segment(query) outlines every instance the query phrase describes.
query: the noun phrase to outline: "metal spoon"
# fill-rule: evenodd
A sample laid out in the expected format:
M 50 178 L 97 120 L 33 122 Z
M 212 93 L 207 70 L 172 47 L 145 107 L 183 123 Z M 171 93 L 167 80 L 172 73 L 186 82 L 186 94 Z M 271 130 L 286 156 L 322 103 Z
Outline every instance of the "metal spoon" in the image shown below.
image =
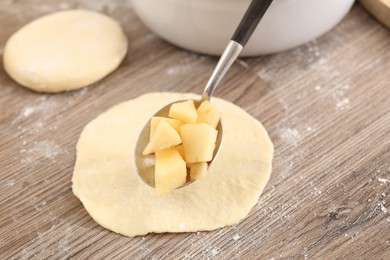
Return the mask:
M 231 39 L 225 49 L 203 92 L 202 96 L 200 100 L 194 100 L 195 106 L 198 107 L 202 101 L 211 99 L 212 93 L 238 56 L 245 45 L 248 41 L 263 16 L 272 2 L 272 0 L 252 0 L 245 14 Z M 149 140 L 150 130 L 150 119 L 146 125 L 145 125 L 138 138 L 133 158 L 137 173 L 145 183 L 152 187 L 155 187 L 154 176 L 154 163 L 152 158 L 142 155 L 142 151 L 146 146 Z M 223 138 L 223 132 L 222 121 L 221 119 L 217 126 L 218 133 L 213 158 L 208 164 L 208 168 L 217 156 L 220 150 Z M 154 116 L 164 117 L 168 117 L 170 107 L 174 103 L 180 102 L 184 100 L 180 100 L 169 104 L 160 109 Z M 194 181 L 187 181 L 184 185 L 178 188 L 184 187 Z

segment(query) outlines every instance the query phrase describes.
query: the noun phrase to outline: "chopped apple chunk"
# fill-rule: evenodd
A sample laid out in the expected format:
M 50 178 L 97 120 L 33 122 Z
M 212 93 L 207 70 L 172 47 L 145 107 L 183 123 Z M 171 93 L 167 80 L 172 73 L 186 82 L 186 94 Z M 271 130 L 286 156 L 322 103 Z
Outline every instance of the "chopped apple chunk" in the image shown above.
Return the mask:
M 176 149 L 184 160 L 185 160 L 185 156 L 184 149 L 182 144 L 179 145 L 175 147 Z
M 216 128 L 217 125 L 220 120 L 220 114 L 215 108 L 209 101 L 206 100 L 201 103 L 202 104 L 198 107 L 197 112 L 198 114 L 197 123 L 204 123 L 208 124 L 213 127 Z
M 156 151 L 166 149 L 179 144 L 183 142 L 182 141 L 181 138 L 179 134 L 171 125 L 166 122 L 162 120 L 161 120 L 157 126 L 149 142 L 142 153 L 143 155 L 147 155 L 156 152 Z
M 204 123 L 199 124 L 186 124 L 182 125 L 180 129 L 183 145 L 185 156 L 186 162 L 189 163 L 207 162 L 212 160 L 218 131 L 209 125 Z
M 195 123 L 197 120 L 198 115 L 193 100 L 188 100 L 186 101 L 172 104 L 169 111 L 169 117 L 182 121 L 184 123 Z
M 189 165 L 190 171 L 190 179 L 192 180 L 196 180 L 200 179 L 204 177 L 207 171 L 208 164 L 205 162 L 200 162 L 202 163 L 197 163 L 191 164 Z
M 185 184 L 187 175 L 186 164 L 180 155 L 178 151 L 174 148 L 170 148 L 168 149 L 156 151 L 155 156 L 156 156 L 155 167 L 155 186 L 157 195 L 161 195 L 172 191 L 181 186 Z
M 170 125 L 179 133 L 180 129 L 180 127 L 183 123 L 179 120 L 169 118 L 161 117 L 152 117 L 150 125 L 150 139 L 154 133 L 157 126 L 161 120 L 162 120 L 166 122 Z

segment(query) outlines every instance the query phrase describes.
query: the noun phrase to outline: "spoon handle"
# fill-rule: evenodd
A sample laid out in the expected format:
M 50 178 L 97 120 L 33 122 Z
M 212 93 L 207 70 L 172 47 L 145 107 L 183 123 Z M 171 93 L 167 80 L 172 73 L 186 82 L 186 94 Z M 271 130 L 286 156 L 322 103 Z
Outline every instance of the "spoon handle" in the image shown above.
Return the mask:
M 262 18 L 273 0 L 252 0 L 252 1 L 240 23 L 232 37 L 231 40 L 238 43 L 244 47 L 253 33 Z
M 204 89 L 202 96 L 202 100 L 209 100 L 214 90 L 236 59 L 240 53 L 243 48 L 246 44 L 273 0 L 252 0 L 245 14 L 232 37 L 219 60 L 217 65 Z

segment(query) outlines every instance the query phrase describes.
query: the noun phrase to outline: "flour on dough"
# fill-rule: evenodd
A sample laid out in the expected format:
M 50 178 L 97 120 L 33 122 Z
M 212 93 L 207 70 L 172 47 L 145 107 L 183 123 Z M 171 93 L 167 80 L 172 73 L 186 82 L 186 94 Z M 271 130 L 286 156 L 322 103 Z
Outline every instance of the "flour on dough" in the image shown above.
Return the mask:
M 87 125 L 81 135 L 77 145 L 77 158 L 72 180 L 74 193 L 81 201 L 91 216 L 102 226 L 118 233 L 128 236 L 142 235 L 153 232 L 191 232 L 215 229 L 234 224 L 245 218 L 257 201 L 270 176 L 273 153 L 273 146 L 264 127 L 259 122 L 237 106 L 221 99 L 213 98 L 212 102 L 221 113 L 224 126 L 224 139 L 219 156 L 213 163 L 205 178 L 163 196 L 156 196 L 154 189 L 145 184 L 135 172 L 132 157 L 138 134 L 149 118 L 163 106 L 174 101 L 199 97 L 192 94 L 166 93 L 150 93 L 116 106 L 101 115 Z
M 80 88 L 100 80 L 119 66 L 127 51 L 127 40 L 119 24 L 111 18 L 99 13 L 83 10 L 70 10 L 47 15 L 31 22 L 23 27 L 9 38 L 4 49 L 3 61 L 5 69 L 10 76 L 21 85 L 40 92 L 56 92 Z

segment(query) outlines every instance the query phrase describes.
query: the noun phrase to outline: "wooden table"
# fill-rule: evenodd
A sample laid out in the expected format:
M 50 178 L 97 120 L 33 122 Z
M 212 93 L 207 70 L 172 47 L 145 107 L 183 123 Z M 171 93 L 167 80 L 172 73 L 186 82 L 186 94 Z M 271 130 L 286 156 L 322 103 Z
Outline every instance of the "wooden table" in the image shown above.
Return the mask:
M 142 237 L 128 238 L 102 228 L 88 214 L 71 190 L 71 178 L 76 155 L 75 146 L 83 127 L 96 116 L 114 105 L 150 91 L 201 92 L 217 60 L 211 57 L 195 54 L 175 47 L 156 37 L 136 18 L 129 1 L 51 1 L 3 0 L 0 5 L 0 48 L 1 52 L 8 37 L 20 27 L 35 18 L 61 9 L 76 8 L 94 9 L 110 15 L 122 23 L 130 41 L 128 57 L 118 70 L 98 83 L 80 90 L 57 94 L 39 94 L 21 87 L 8 77 L 1 66 L 0 73 L 0 259 L 15 258 L 58 259 L 62 258 L 175 259 L 390 259 L 390 39 L 388 31 L 356 5 L 345 19 L 334 29 L 317 40 L 290 51 L 264 57 L 241 59 L 234 65 L 215 94 L 240 106 L 262 122 L 266 127 L 275 146 L 274 168 L 271 179 L 259 201 L 247 218 L 236 225 L 209 232 L 174 234 L 152 234 Z

